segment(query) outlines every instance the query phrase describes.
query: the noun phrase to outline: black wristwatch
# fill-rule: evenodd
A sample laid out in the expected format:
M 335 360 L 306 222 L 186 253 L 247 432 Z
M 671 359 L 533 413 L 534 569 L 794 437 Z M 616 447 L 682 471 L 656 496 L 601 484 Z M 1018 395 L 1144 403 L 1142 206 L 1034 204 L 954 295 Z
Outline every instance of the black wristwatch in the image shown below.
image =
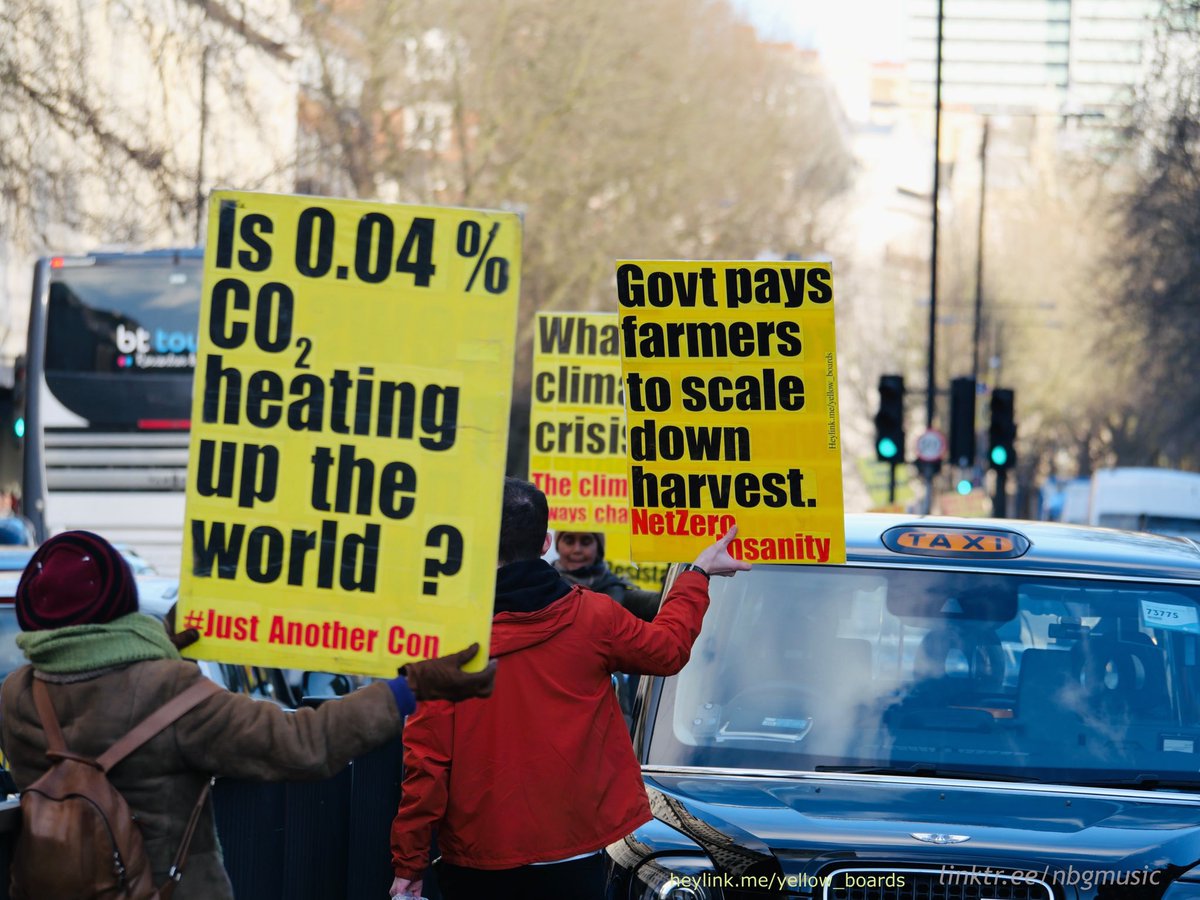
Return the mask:
M 680 573 L 688 571 L 694 571 L 704 576 L 707 582 L 711 580 L 709 573 L 703 568 L 692 563 L 685 563 L 680 566 Z

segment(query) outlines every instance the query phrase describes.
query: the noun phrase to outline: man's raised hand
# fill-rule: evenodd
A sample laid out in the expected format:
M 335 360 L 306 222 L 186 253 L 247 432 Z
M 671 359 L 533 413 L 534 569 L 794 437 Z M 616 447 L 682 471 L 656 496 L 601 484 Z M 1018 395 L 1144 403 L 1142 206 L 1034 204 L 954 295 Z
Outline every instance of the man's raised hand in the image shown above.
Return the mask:
M 715 543 L 706 548 L 696 557 L 694 564 L 702 569 L 711 576 L 726 575 L 731 575 L 739 571 L 747 571 L 751 569 L 751 565 L 730 555 L 728 548 L 729 544 L 736 536 L 738 530 L 736 523 Z

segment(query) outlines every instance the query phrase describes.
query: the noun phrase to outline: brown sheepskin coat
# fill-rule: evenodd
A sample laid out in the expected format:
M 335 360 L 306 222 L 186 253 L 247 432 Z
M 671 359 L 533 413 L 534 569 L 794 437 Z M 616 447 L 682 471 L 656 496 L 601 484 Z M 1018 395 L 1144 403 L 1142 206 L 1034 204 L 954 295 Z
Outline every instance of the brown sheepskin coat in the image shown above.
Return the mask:
M 320 779 L 336 773 L 352 759 L 400 734 L 402 721 L 389 686 L 381 681 L 318 708 L 287 712 L 274 704 L 225 691 L 207 699 L 117 765 L 109 775 L 140 824 L 157 883 L 162 883 L 180 842 L 185 825 L 205 780 L 211 775 L 275 781 Z M 136 663 L 71 683 L 49 683 L 50 694 L 70 750 L 96 757 L 158 707 L 203 676 L 194 664 L 182 661 L 156 660 Z M 25 788 L 47 769 L 45 737 L 31 695 L 32 666 L 24 666 L 5 679 L 0 694 L 0 741 L 18 787 Z M 229 900 L 234 896 L 217 845 L 211 802 L 206 805 L 175 900 Z

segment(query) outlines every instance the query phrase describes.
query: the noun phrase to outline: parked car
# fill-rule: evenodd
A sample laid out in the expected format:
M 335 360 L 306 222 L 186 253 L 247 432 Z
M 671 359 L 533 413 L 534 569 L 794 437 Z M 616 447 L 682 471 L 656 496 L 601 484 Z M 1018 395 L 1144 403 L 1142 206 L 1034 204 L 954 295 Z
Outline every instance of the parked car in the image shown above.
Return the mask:
M 304 696 L 301 690 L 302 674 L 275 668 L 202 661 L 197 663 L 205 675 L 230 690 L 243 693 L 258 699 L 270 700 L 288 708 L 299 707 Z M 17 561 L 8 557 L 11 552 L 0 548 L 0 680 L 27 661 L 16 644 L 16 637 L 20 632 L 15 613 L 14 600 L 21 572 L 33 550 L 25 551 L 24 563 L 10 571 L 4 571 L 5 563 Z M 138 589 L 140 611 L 163 620 L 178 598 L 178 579 L 152 575 L 135 575 Z M 321 696 L 337 696 L 336 685 L 330 685 L 327 690 L 316 687 L 313 692 Z M 324 681 L 314 678 L 314 684 Z
M 29 520 L 20 515 L 10 514 L 0 515 L 0 545 L 10 545 L 32 547 L 38 543 L 33 525 Z
M 33 547 L 6 547 L 0 547 L 0 682 L 12 671 L 26 662 L 23 653 L 17 648 L 15 640 L 20 631 L 13 603 L 21 575 L 34 551 Z
M 16 637 L 20 632 L 14 605 L 14 600 L 19 579 L 19 570 L 16 575 L 6 572 L 0 573 L 0 682 L 11 672 L 25 663 L 26 659 L 16 644 Z
M 126 544 L 118 543 L 113 545 L 127 562 L 134 576 L 151 575 L 158 575 L 157 571 L 151 563 L 139 554 L 137 550 Z
M 0 546 L 0 574 L 16 573 L 18 577 L 30 560 L 36 548 L 30 547 Z
M 634 738 L 655 820 L 607 848 L 611 900 L 762 900 L 778 898 L 1090 900 L 1200 898 L 1200 547 L 1192 540 L 1047 523 L 848 515 L 845 566 L 760 566 L 733 579 L 712 579 L 712 604 L 688 665 L 674 678 L 642 678 L 635 708 Z
M 17 646 L 15 640 L 20 631 L 16 616 L 14 601 L 21 574 L 33 553 L 35 548 L 18 550 L 10 548 L 0 548 L 0 680 L 27 661 Z M 175 601 L 178 589 L 178 580 L 155 577 L 136 577 L 139 594 L 139 603 L 142 610 L 161 618 Z

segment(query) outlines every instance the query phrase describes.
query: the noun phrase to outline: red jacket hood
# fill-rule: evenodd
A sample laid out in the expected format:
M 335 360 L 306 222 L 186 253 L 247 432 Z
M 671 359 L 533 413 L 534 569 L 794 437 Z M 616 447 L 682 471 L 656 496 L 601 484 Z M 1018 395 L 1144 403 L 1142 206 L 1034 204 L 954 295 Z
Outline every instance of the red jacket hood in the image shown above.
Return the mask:
M 570 592 L 542 609 L 531 612 L 504 612 L 494 615 L 490 649 L 490 656 L 497 657 L 523 650 L 541 644 L 568 627 L 574 622 L 580 607 L 580 596 L 583 589 L 575 585 Z

